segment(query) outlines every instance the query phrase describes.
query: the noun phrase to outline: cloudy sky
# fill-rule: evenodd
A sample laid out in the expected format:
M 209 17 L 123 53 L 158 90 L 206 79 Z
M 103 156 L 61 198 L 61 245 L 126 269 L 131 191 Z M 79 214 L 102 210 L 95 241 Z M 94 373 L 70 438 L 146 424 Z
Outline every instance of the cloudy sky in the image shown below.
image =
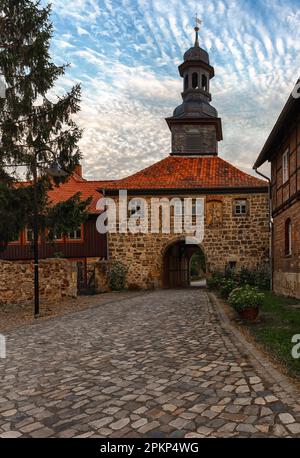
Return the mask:
M 196 8 L 203 24 L 200 36 L 200 45 L 208 51 L 216 73 L 211 85 L 213 103 L 222 118 L 224 139 L 220 146 L 220 156 L 250 173 L 253 164 L 299 75 L 300 59 L 300 0 L 80 0 L 52 0 L 55 33 L 52 45 L 52 54 L 56 63 L 67 62 L 71 64 L 64 79 L 58 82 L 57 91 L 68 88 L 76 82 L 81 82 L 83 91 L 82 109 L 78 121 L 84 131 L 81 147 L 84 157 L 83 163 L 85 177 L 92 179 L 102 179 L 123 177 L 149 165 L 170 153 L 170 133 L 164 119 L 172 114 L 174 108 L 181 103 L 182 81 L 176 68 L 182 61 L 183 54 L 194 42 L 193 20 Z

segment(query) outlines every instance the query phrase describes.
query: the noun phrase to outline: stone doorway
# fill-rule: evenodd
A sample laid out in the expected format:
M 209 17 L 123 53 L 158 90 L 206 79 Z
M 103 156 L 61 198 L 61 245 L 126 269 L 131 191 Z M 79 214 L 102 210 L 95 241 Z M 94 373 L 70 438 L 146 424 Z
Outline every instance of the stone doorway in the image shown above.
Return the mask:
M 203 250 L 197 245 L 187 245 L 184 240 L 176 242 L 167 248 L 164 257 L 163 266 L 164 270 L 163 275 L 163 284 L 165 288 L 175 288 L 188 287 L 194 284 L 191 280 L 201 281 L 200 277 L 205 273 L 205 256 Z M 199 278 L 195 278 L 195 272 L 196 270 L 199 263 Z M 200 268 L 202 272 L 200 275 Z M 194 275 L 192 278 L 192 272 Z M 196 282 L 194 286 L 197 286 Z

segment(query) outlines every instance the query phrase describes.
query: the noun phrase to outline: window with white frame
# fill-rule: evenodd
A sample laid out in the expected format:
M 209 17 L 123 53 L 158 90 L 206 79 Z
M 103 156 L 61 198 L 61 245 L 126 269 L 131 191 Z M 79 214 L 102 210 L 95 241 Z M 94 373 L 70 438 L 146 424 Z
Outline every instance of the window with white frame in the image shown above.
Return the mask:
M 33 230 L 29 228 L 26 228 L 25 232 L 26 242 L 30 243 L 33 242 L 34 236 Z
M 77 230 L 69 232 L 68 235 L 68 239 L 73 240 L 82 240 L 82 227 L 79 227 Z
M 63 242 L 65 238 L 64 234 L 58 230 L 53 229 L 49 230 L 47 229 L 45 234 L 46 236 L 46 241 L 51 243 L 56 242 Z
M 53 236 L 54 241 L 62 241 L 63 239 L 64 238 L 62 233 L 58 231 L 55 231 L 54 235 Z
M 15 234 L 11 236 L 10 239 L 9 243 L 19 243 L 21 241 L 20 238 L 20 234 Z
M 237 199 L 239 200 L 235 200 L 234 207 L 234 214 L 238 216 L 242 215 L 246 215 L 247 213 L 247 200 L 245 199 Z
M 285 183 L 288 181 L 289 177 L 289 150 L 286 150 L 284 154 L 283 153 L 282 161 L 283 179 L 283 183 Z

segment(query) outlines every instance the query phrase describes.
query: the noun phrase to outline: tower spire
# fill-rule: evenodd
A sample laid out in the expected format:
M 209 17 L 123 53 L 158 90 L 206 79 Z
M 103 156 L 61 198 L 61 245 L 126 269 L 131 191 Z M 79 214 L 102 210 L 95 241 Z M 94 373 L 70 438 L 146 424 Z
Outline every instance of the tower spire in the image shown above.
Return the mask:
M 195 47 L 200 47 L 199 42 L 199 32 L 200 28 L 199 27 L 202 23 L 202 22 L 198 17 L 198 15 L 196 11 L 195 18 L 195 25 L 194 29 L 196 34 L 195 39 Z
M 214 69 L 210 64 L 209 54 L 199 46 L 199 28 L 202 23 L 196 12 L 195 17 L 195 44 L 184 53 L 184 62 L 178 67 L 180 76 L 183 78 L 183 91 L 181 94 L 183 101 L 173 112 L 173 116 L 166 120 L 171 131 L 172 139 L 172 155 L 194 155 L 201 156 L 218 154 L 218 142 L 222 140 L 222 125 L 216 109 L 211 104 L 210 81 L 214 76 Z

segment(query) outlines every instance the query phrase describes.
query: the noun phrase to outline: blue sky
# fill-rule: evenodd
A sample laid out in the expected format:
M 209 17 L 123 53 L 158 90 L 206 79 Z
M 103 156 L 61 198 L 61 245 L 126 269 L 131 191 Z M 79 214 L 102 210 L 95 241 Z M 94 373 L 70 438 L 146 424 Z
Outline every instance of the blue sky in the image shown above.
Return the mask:
M 200 1 L 158 0 L 52 0 L 53 18 L 55 30 L 52 46 L 52 55 L 56 63 L 69 62 L 71 66 L 64 77 L 57 83 L 57 93 L 66 89 L 76 82 L 81 82 L 83 91 L 82 109 L 78 117 L 78 122 L 85 131 L 80 145 L 84 156 L 83 164 L 85 177 L 92 179 L 118 178 L 136 171 L 168 155 L 170 151 L 170 133 L 164 119 L 172 114 L 173 110 L 181 101 L 182 82 L 176 67 L 181 63 L 183 54 L 194 42 L 194 16 L 196 8 L 203 24 L 200 36 L 200 45 L 209 52 L 216 75 L 211 84 L 212 102 L 222 118 L 224 139 L 220 144 L 220 156 L 246 171 L 250 172 L 254 162 L 300 73 L 300 0 L 204 0 Z

